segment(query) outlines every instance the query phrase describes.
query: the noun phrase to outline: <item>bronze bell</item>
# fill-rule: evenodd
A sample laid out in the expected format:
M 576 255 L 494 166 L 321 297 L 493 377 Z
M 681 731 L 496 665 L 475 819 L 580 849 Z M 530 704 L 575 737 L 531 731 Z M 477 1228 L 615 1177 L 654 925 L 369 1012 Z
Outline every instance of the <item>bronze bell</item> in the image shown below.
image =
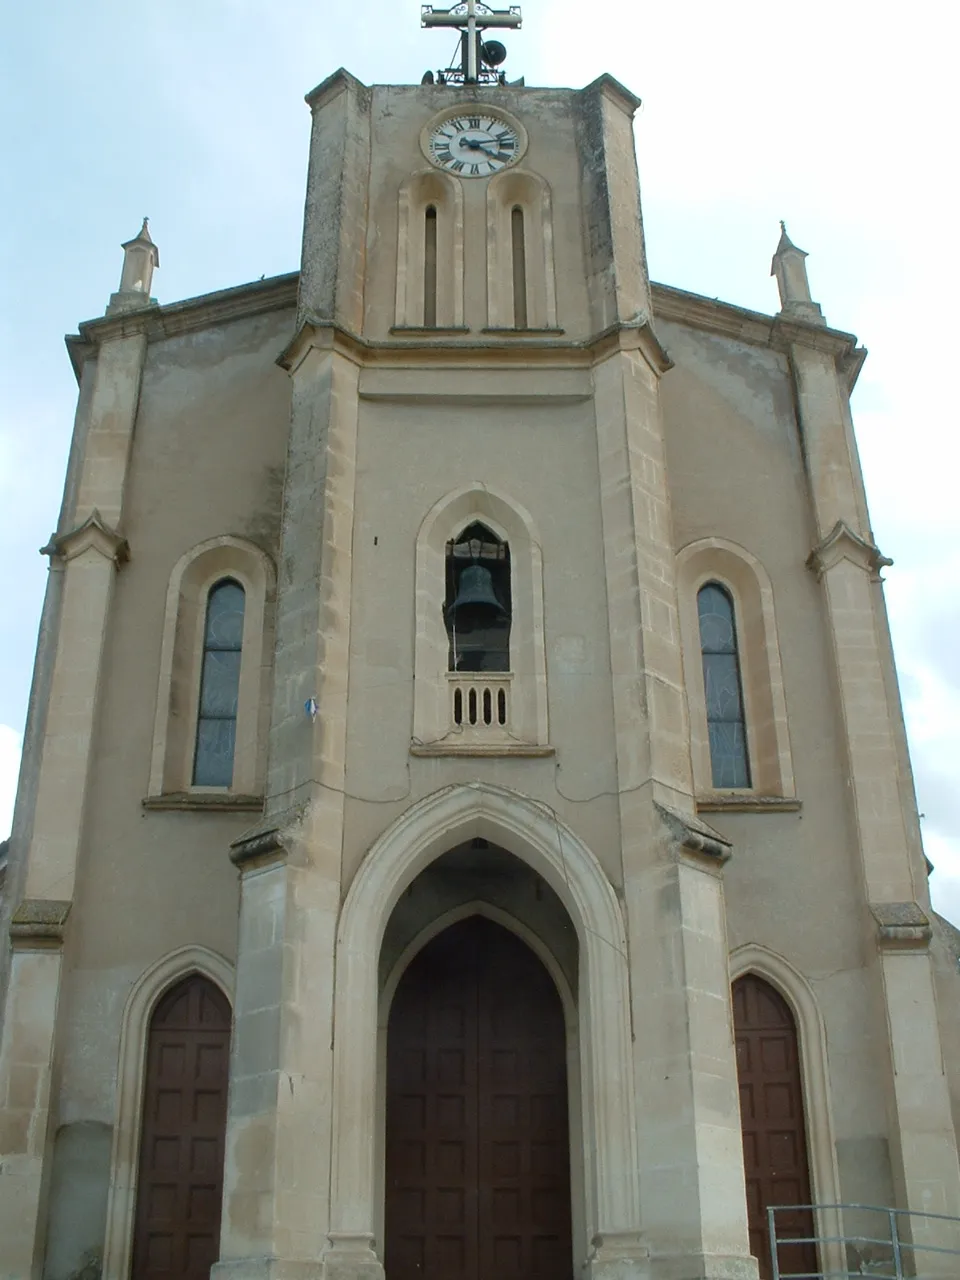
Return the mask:
M 508 614 L 495 595 L 491 572 L 481 564 L 469 564 L 460 574 L 456 598 L 445 611 L 448 620 L 456 620 L 459 625 L 476 625 L 491 619 L 491 614 L 498 620 L 506 618 Z

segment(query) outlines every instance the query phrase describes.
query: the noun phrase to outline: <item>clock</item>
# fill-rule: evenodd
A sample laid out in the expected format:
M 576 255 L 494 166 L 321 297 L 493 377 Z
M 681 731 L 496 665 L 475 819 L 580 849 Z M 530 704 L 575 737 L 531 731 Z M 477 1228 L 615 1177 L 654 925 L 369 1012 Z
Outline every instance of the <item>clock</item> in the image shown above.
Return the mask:
M 486 108 L 476 107 L 445 112 L 425 128 L 421 136 L 421 146 L 429 161 L 437 167 L 460 177 L 475 178 L 488 177 L 517 162 L 525 151 L 527 138 L 524 129 L 503 113 Z

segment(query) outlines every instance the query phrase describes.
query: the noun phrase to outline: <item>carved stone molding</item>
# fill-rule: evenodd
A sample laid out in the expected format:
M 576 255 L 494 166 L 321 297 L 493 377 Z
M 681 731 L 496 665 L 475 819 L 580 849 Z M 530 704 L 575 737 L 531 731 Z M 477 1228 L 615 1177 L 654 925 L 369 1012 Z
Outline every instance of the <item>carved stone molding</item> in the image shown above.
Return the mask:
M 90 549 L 94 549 L 118 566 L 129 559 L 129 544 L 125 538 L 105 523 L 98 510 L 94 509 L 84 522 L 72 530 L 52 536 L 50 541 L 39 553 L 68 562 Z
M 230 845 L 230 859 L 242 872 L 267 863 L 285 859 L 288 852 L 284 831 L 278 826 L 266 828 L 258 828 L 244 835 Z
M 331 1247 L 324 1255 L 323 1259 L 325 1280 L 383 1280 L 384 1272 L 382 1264 L 374 1251 L 374 1236 L 370 1233 L 358 1232 L 354 1233 L 330 1231 L 327 1237 Z
M 581 340 L 564 339 L 562 329 L 508 331 L 514 335 L 508 345 L 503 342 L 503 331 L 486 329 L 476 332 L 451 327 L 428 331 L 437 335 L 429 344 L 433 369 L 460 368 L 466 355 L 474 367 L 544 364 L 554 367 L 591 369 L 618 352 L 639 352 L 658 376 L 673 368 L 673 361 L 659 341 L 650 316 L 641 312 L 628 320 L 615 323 Z M 347 329 L 332 319 L 309 313 L 275 362 L 292 375 L 312 351 L 332 351 L 364 368 L 420 367 L 426 329 L 395 327 L 390 341 L 368 339 Z
M 716 812 L 791 813 L 801 811 L 802 803 L 798 798 L 746 793 L 719 793 L 714 795 L 706 794 L 696 797 L 697 812 Z
M 877 937 L 881 949 L 926 949 L 932 937 L 932 928 L 929 918 L 916 902 L 871 903 L 870 909 L 877 926 Z
M 893 560 L 883 555 L 875 545 L 860 537 L 842 520 L 838 520 L 832 529 L 811 552 L 805 563 L 820 579 L 841 560 L 847 559 L 879 580 L 880 570 L 893 564 Z
M 263 796 L 235 793 L 186 792 L 172 792 L 143 798 L 141 802 L 142 809 L 150 811 L 179 811 L 219 813 L 230 812 L 258 812 L 263 809 Z
M 683 851 L 697 855 L 721 866 L 729 859 L 732 853 L 732 844 L 718 832 L 694 816 L 683 814 L 659 802 L 655 802 L 655 806 L 668 833 Z
M 591 1242 L 591 1250 L 584 1270 L 591 1280 L 647 1280 L 650 1274 L 650 1253 L 641 1233 L 632 1231 L 603 1231 L 594 1236 Z
M 10 927 L 10 935 L 14 949 L 56 949 L 61 946 L 66 922 L 72 903 L 66 900 L 34 899 L 24 899 L 13 914 Z

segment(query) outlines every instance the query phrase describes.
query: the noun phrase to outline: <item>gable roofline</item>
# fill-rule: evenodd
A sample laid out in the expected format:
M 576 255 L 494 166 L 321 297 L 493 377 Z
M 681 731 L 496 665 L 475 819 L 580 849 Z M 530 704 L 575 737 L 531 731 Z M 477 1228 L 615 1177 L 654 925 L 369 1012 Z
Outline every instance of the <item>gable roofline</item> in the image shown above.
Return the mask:
M 94 354 L 101 341 L 144 332 L 151 342 L 278 310 L 293 309 L 297 302 L 299 272 L 293 272 L 164 305 L 147 305 L 141 309 L 82 322 L 77 333 L 64 339 L 78 382 L 84 361 Z M 669 321 L 751 345 L 787 352 L 793 344 L 811 346 L 833 356 L 851 390 L 867 354 L 851 333 L 783 316 L 761 313 L 737 305 L 662 284 L 651 283 L 654 320 Z M 466 334 L 458 341 L 471 346 L 471 336 Z M 562 342 L 548 337 L 546 344 L 562 346 Z

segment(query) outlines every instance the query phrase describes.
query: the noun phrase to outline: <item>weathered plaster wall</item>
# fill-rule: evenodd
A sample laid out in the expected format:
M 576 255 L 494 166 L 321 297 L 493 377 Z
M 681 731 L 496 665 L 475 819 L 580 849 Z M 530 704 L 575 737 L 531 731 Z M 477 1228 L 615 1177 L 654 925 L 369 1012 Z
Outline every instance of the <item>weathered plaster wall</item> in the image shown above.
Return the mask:
M 504 403 L 491 408 L 471 401 L 453 406 L 424 397 L 421 402 L 363 402 L 358 447 L 358 487 L 355 518 L 344 879 L 349 884 L 366 849 L 383 829 L 417 799 L 445 785 L 479 778 L 525 792 L 553 806 L 599 856 L 615 883 L 620 877 L 616 782 L 595 432 L 590 404 Z M 545 759 L 417 759 L 409 756 L 414 696 L 414 555 L 418 528 L 433 505 L 451 491 L 477 480 L 520 502 L 531 514 L 542 542 L 550 738 L 557 756 Z M 550 374 L 540 375 L 544 392 L 549 392 Z
M 881 1073 L 886 1053 L 882 1012 L 865 970 L 867 940 L 841 745 L 842 726 L 837 707 L 821 588 L 804 563 L 815 540 L 786 356 L 666 322 L 657 329 L 676 366 L 662 382 L 677 547 L 710 535 L 731 540 L 759 559 L 772 580 L 797 795 L 803 807 L 796 813 L 707 813 L 707 820 L 733 842 L 734 855 L 724 873 L 730 948 L 757 942 L 784 957 L 813 985 L 826 1025 L 838 1157 L 845 1200 L 885 1204 L 893 1193 L 886 1171 L 886 1114 Z
M 151 344 L 146 361 L 121 530 L 130 542 L 131 558 L 118 574 L 105 660 L 109 677 L 104 681 L 77 893 L 67 940 L 59 1013 L 58 1151 L 50 1204 L 47 1275 L 58 1280 L 81 1270 L 102 1231 L 102 1207 L 109 1170 L 109 1140 L 115 1116 L 119 1033 L 123 1008 L 132 985 L 150 964 L 182 945 L 201 945 L 232 959 L 236 948 L 237 878 L 228 858 L 228 844 L 257 818 L 253 813 L 151 812 L 140 807 L 147 790 L 163 617 L 170 572 L 181 555 L 203 540 L 227 533 L 250 539 L 276 557 L 289 396 L 287 377 L 273 362 L 292 331 L 292 313 L 280 311 Z M 76 1191 L 75 1166 L 83 1169 L 83 1195 Z

